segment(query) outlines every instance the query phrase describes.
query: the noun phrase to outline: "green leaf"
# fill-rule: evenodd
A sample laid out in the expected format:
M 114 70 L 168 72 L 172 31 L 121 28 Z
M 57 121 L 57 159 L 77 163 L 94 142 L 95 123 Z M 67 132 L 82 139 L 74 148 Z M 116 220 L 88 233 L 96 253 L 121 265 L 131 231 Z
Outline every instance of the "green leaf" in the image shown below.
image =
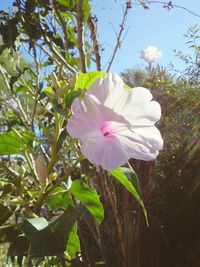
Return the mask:
M 83 0 L 82 6 L 83 16 L 83 20 L 85 23 L 88 19 L 90 12 L 90 8 L 91 10 L 89 0 Z
M 83 73 L 79 73 L 78 77 L 77 77 L 75 86 L 75 90 L 82 89 L 89 89 L 90 87 L 98 78 L 106 76 L 108 74 L 105 72 L 94 71 L 96 72 Z
M 101 223 L 104 218 L 104 211 L 103 206 L 95 189 L 91 188 L 86 184 L 82 182 L 79 180 L 75 180 L 72 184 L 70 190 L 69 190 L 72 195 L 79 200 L 82 204 L 91 214 L 97 221 L 99 223 Z
M 65 210 L 70 203 L 72 206 L 72 201 L 70 197 L 68 192 L 61 187 L 58 187 L 52 191 L 51 194 L 49 194 L 46 200 L 46 202 L 52 210 L 55 210 L 61 208 Z
M 77 253 L 80 252 L 80 242 L 79 238 L 77 234 L 77 223 L 75 223 L 69 235 L 67 246 L 66 250 L 68 255 L 70 258 L 70 260 L 74 259 Z
M 26 237 L 30 242 L 32 250 L 32 252 L 35 257 L 52 256 L 61 254 L 65 251 L 69 234 L 75 222 L 76 218 L 75 212 L 73 207 L 70 204 L 65 211 L 56 219 L 53 222 L 49 223 L 43 218 L 37 218 L 39 219 L 44 219 L 39 221 L 36 223 L 32 221 L 36 218 L 30 219 L 25 221 L 23 225 L 23 229 Z
M 139 180 L 137 175 L 129 163 L 126 165 L 124 166 L 126 167 L 121 167 L 122 172 L 126 175 L 129 180 L 130 180 L 134 187 L 140 197 L 141 198 L 142 198 L 141 193 L 140 185 L 139 184 Z
M 55 93 L 51 87 L 47 86 L 48 87 L 44 88 L 44 93 L 49 96 L 52 97 L 56 96 L 55 95 Z
M 80 90 L 74 90 L 69 93 L 67 95 L 65 99 L 65 102 L 66 108 L 70 107 L 76 97 L 80 96 L 82 93 L 82 91 Z
M 10 132 L 1 133 L 0 136 L 0 155 L 4 155 L 19 154 L 21 153 L 21 151 L 28 147 L 26 146 L 30 146 L 34 138 L 34 134 L 32 132 L 28 131 L 20 131 L 21 139 L 20 136 L 14 131 L 8 131 Z
M 130 171 L 132 171 L 132 176 L 130 181 L 126 175 L 125 175 L 120 167 L 118 167 L 118 168 L 114 170 L 110 170 L 109 173 L 121 183 L 134 197 L 141 206 L 146 220 L 147 225 L 149 225 L 148 220 L 147 212 L 142 199 L 141 198 L 139 186 L 139 181 L 137 176 L 135 172 L 134 173 L 131 167 Z M 129 174 L 130 176 L 130 173 Z
M 27 220 L 33 227 L 39 231 L 44 229 L 44 228 L 48 227 L 49 223 L 48 222 L 45 218 L 39 217 L 40 218 L 35 218 L 27 219 Z
M 0 205 L 0 225 L 1 225 L 8 220 L 8 219 L 12 214 L 12 212 L 10 211 L 11 210 L 1 204 Z
M 71 9 L 75 6 L 78 1 L 79 0 L 58 0 L 59 4 L 60 4 L 70 9 Z

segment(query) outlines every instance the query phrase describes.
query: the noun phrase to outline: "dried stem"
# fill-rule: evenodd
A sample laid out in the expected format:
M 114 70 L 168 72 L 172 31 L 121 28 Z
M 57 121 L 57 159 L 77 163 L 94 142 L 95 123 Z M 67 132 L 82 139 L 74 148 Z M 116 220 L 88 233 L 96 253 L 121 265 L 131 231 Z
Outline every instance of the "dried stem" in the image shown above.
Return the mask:
M 37 59 L 37 55 L 35 46 L 33 46 L 33 51 L 34 59 L 36 70 L 36 86 L 34 98 L 34 102 L 33 111 L 31 117 L 31 127 L 34 132 L 34 119 L 37 108 L 38 100 L 40 92 L 41 88 L 40 90 L 39 77 L 40 72 L 39 69 L 39 63 Z
M 76 8 L 77 14 L 77 20 L 78 34 L 77 39 L 78 43 L 78 47 L 80 55 L 81 63 L 81 69 L 83 73 L 86 73 L 87 71 L 87 65 L 85 52 L 84 43 L 84 29 L 83 16 L 83 12 L 82 8 L 83 4 L 83 0 L 79 0 L 77 4 L 77 10 Z
M 110 202 L 114 217 L 117 231 L 118 236 L 119 244 L 123 258 L 124 261 L 125 255 L 125 248 L 124 243 L 123 232 L 120 218 L 118 214 L 117 206 L 116 197 L 111 191 L 109 187 L 109 185 L 107 179 L 108 178 L 107 175 L 101 167 L 100 170 L 100 176 L 105 187 Z
M 78 236 L 80 237 L 81 243 L 83 247 L 85 253 L 82 254 L 85 256 L 86 263 L 87 261 L 87 266 L 90 267 L 92 266 L 92 263 L 90 262 L 90 258 L 88 254 L 88 252 L 87 245 L 86 245 L 84 237 L 81 231 L 81 227 L 79 228 L 80 217 L 79 210 L 77 204 L 73 195 L 71 196 L 72 198 L 75 210 L 76 217 L 77 223 L 77 228 Z
M 96 66 L 98 71 L 101 71 L 101 63 L 100 46 L 98 41 L 97 32 L 97 25 L 95 19 L 96 18 L 90 15 L 88 19 L 88 24 L 91 34 L 91 38 L 93 42 L 93 48 L 95 56 L 96 62 Z
M 26 263 L 27 267 L 33 267 L 32 260 L 31 261 L 32 256 L 31 249 L 31 245 L 29 245 L 29 247 L 27 257 L 27 265 Z
M 113 52 L 113 54 L 108 66 L 107 71 L 108 72 L 109 72 L 115 58 L 116 54 L 118 50 L 121 46 L 121 40 L 122 34 L 124 30 L 126 24 L 127 14 L 128 16 L 128 11 L 131 7 L 131 3 L 132 2 L 128 1 L 126 3 L 126 8 L 125 8 L 122 20 L 122 23 L 120 25 L 120 30 L 117 37 L 117 42 Z

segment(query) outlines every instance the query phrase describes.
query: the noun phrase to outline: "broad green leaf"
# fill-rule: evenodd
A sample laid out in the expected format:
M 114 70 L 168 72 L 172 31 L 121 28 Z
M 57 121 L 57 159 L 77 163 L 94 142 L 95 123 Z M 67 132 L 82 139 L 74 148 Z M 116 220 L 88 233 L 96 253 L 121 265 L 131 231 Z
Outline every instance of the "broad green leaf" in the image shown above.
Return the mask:
M 55 93 L 52 88 L 48 86 L 49 87 L 44 88 L 44 92 L 45 94 L 51 96 L 49 97 L 54 97 L 55 95 Z
M 50 226 L 52 230 L 60 240 L 62 240 L 66 242 L 69 237 L 70 232 L 76 220 L 76 214 L 74 208 L 70 203 L 67 208 L 59 217 L 50 224 Z
M 79 200 L 82 204 L 91 214 L 97 221 L 99 223 L 101 223 L 104 218 L 104 211 L 103 206 L 95 189 L 94 189 L 90 187 L 86 184 L 79 180 L 75 180 L 72 184 L 70 190 L 69 190 L 72 195 Z
M 88 19 L 90 12 L 90 8 L 91 10 L 89 0 L 83 0 L 82 5 L 83 16 L 83 20 L 85 23 Z
M 0 136 L 0 155 L 7 155 L 16 154 L 20 154 L 22 150 L 26 147 L 30 146 L 32 141 L 34 140 L 34 135 L 32 132 L 26 131 L 21 131 L 19 132 L 22 137 L 21 139 L 18 134 L 14 131 L 8 131 L 10 132 L 1 133 Z
M 75 258 L 76 255 L 79 251 L 80 253 L 80 242 L 79 238 L 77 234 L 77 223 L 75 223 L 69 235 L 66 251 L 68 255 L 70 258 L 70 260 Z
M 8 220 L 8 219 L 12 214 L 11 210 L 1 204 L 0 205 L 0 225 L 1 225 Z
M 65 98 L 65 102 L 66 108 L 70 107 L 75 98 L 81 95 L 82 93 L 82 91 L 80 90 L 74 90 L 70 92 L 70 94 L 69 92 Z
M 30 241 L 32 252 L 35 257 L 52 256 L 61 254 L 65 251 L 69 234 L 75 222 L 76 218 L 75 212 L 73 207 L 70 204 L 65 211 L 57 218 L 52 222 L 47 222 L 45 219 L 37 223 L 37 225 L 33 223 L 33 219 L 26 220 L 23 225 L 23 230 L 27 239 Z M 31 222 L 30 224 L 30 220 L 32 220 Z
M 147 225 L 148 225 L 148 221 L 147 212 L 142 199 L 141 199 L 139 187 L 139 182 L 137 176 L 135 172 L 133 172 L 132 178 L 130 181 L 128 178 L 123 172 L 121 168 L 119 166 L 118 168 L 114 170 L 110 170 L 109 173 L 115 178 L 131 193 L 141 206 L 146 220 Z
M 72 204 L 72 201 L 70 197 L 68 192 L 61 187 L 58 187 L 52 191 L 51 194 L 49 194 L 46 200 L 46 202 L 51 208 L 51 209 L 55 210 L 60 208 L 65 209 L 66 209 L 69 204 Z
M 49 223 L 48 222 L 45 218 L 41 217 L 37 217 L 39 218 L 35 218 L 27 219 L 27 220 L 33 227 L 39 231 L 44 229 L 44 228 L 48 227 Z
M 141 193 L 139 182 L 138 176 L 137 175 L 129 163 L 124 166 L 126 167 L 121 167 L 122 172 L 126 175 L 129 180 L 130 180 L 134 187 L 140 197 L 141 198 L 142 198 Z
M 79 0 L 58 0 L 59 4 L 60 4 L 70 9 L 71 9 L 75 6 L 78 1 Z
M 104 72 L 94 71 L 96 72 L 83 73 L 79 73 L 79 74 L 76 81 L 75 90 L 82 89 L 86 89 L 86 90 L 90 88 L 90 87 L 98 78 L 106 76 L 106 74 L 108 73 Z

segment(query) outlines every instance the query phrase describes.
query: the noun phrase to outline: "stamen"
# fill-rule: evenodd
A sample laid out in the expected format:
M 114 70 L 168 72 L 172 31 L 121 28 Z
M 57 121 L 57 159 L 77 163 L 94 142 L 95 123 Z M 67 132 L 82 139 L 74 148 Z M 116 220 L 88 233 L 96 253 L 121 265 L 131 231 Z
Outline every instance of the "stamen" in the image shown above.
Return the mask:
M 104 136 L 107 136 L 111 133 L 108 132 L 103 133 Z

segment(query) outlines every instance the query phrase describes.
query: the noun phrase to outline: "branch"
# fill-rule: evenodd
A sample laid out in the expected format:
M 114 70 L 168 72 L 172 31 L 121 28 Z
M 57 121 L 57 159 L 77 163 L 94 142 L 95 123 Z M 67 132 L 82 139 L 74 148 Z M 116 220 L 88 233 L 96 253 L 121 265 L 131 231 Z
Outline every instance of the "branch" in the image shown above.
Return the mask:
M 163 4 L 165 9 L 166 8 L 169 10 L 175 7 L 176 8 L 178 8 L 184 10 L 189 13 L 195 16 L 200 18 L 200 15 L 190 10 L 185 7 L 177 5 L 172 3 L 172 1 L 167 1 L 169 2 L 163 1 L 158 1 L 154 0 L 152 1 L 148 1 L 148 4 L 155 3 L 159 4 Z
M 88 24 L 91 34 L 91 38 L 93 42 L 93 48 L 95 56 L 97 69 L 99 71 L 101 71 L 101 60 L 100 51 L 100 47 L 97 36 L 97 25 L 95 19 L 96 18 L 90 15 L 88 19 Z
M 64 66 L 73 73 L 76 74 L 77 74 L 77 72 L 71 65 L 66 62 L 66 61 L 53 46 L 51 42 L 47 37 L 45 34 L 45 32 L 43 32 L 43 37 L 46 44 L 47 44 L 54 56 L 58 61 L 59 62 L 63 64 L 63 66 Z M 38 47 L 38 44 L 37 45 Z
M 61 15 L 60 16 L 60 11 L 58 9 L 57 0 L 53 0 L 52 3 L 53 3 L 53 7 L 57 16 L 58 20 L 59 21 L 62 28 L 62 29 L 64 36 L 64 45 L 66 51 L 67 49 L 67 43 L 68 41 L 66 29 L 66 25 Z
M 23 120 L 24 120 L 23 122 L 26 127 L 26 128 L 30 129 L 29 124 L 29 119 L 21 105 L 21 103 L 19 99 L 14 95 L 9 83 L 9 81 L 11 77 L 3 67 L 3 66 L 0 65 L 0 73 L 3 77 L 7 88 L 12 94 L 13 98 L 17 103 L 19 110 L 14 109 L 15 108 L 11 105 L 6 104 L 8 105 L 6 106 L 8 106 L 14 110 L 15 114 L 17 113 L 15 112 L 20 113 L 16 115 L 20 115 Z
M 113 54 L 108 66 L 107 71 L 108 72 L 109 72 L 116 55 L 117 52 L 121 45 L 121 40 L 122 34 L 124 30 L 126 24 L 127 14 L 128 16 L 128 11 L 131 7 L 131 3 L 130 0 L 129 0 L 126 2 L 126 6 L 123 16 L 122 23 L 120 25 L 120 30 L 117 37 L 117 42 L 113 52 Z
M 80 53 L 81 65 L 82 72 L 85 73 L 87 72 L 87 65 L 85 52 L 84 45 L 84 31 L 83 16 L 83 12 L 82 8 L 83 4 L 83 0 L 79 0 L 77 4 L 77 10 L 76 8 L 77 14 L 77 19 L 78 35 L 77 39 L 79 52 Z
M 39 77 L 39 64 L 37 58 L 36 50 L 35 46 L 33 46 L 34 62 L 35 62 L 36 72 L 36 88 L 34 98 L 34 102 L 33 111 L 31 117 L 31 127 L 34 132 L 34 120 L 35 114 L 37 109 L 38 99 L 41 89 L 40 90 Z

